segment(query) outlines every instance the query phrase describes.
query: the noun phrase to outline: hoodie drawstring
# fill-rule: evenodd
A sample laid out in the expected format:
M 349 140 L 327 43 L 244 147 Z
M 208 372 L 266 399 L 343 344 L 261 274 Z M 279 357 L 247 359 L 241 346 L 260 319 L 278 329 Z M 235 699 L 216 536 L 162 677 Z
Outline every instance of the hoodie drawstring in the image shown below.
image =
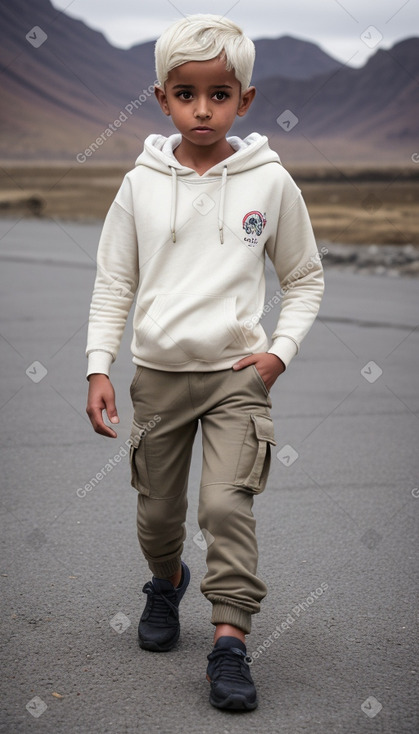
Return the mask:
M 172 241 L 176 243 L 176 234 L 175 227 L 176 217 L 177 195 L 177 175 L 175 167 L 170 166 L 172 177 L 172 191 L 171 204 L 170 225 L 172 237 Z
M 176 168 L 170 166 L 172 178 L 172 193 L 171 202 L 170 225 L 172 240 L 175 244 L 176 241 L 176 218 L 177 196 L 177 175 Z M 225 192 L 227 179 L 227 166 L 225 165 L 222 172 L 222 177 L 220 193 L 218 216 L 218 224 L 220 243 L 223 245 L 224 241 L 223 220 L 224 214 Z
M 225 191 L 227 178 L 227 168 L 226 164 L 223 168 L 222 177 L 220 198 L 219 202 L 218 223 L 219 233 L 220 239 L 220 243 L 223 244 L 224 242 L 223 221 L 224 211 Z

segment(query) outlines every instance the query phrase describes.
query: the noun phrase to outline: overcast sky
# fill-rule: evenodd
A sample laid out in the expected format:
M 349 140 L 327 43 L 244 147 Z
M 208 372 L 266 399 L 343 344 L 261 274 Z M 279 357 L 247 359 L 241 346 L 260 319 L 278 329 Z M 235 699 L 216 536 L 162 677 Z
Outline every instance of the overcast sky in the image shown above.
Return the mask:
M 212 13 L 226 16 L 241 26 L 247 35 L 253 39 L 291 35 L 300 39 L 313 41 L 334 57 L 353 66 L 362 66 L 369 56 L 380 48 L 389 48 L 398 40 L 419 34 L 419 0 L 256 0 L 166 0 L 55 0 L 51 1 L 55 7 L 101 31 L 113 45 L 126 48 L 138 43 L 156 39 L 167 25 L 185 15 L 196 13 Z

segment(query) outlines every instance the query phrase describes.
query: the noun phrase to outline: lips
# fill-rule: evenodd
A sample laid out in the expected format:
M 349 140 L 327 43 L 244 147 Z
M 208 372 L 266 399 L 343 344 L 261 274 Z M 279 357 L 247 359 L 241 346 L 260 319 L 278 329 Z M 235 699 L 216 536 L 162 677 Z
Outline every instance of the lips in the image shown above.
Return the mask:
M 213 131 L 213 129 L 207 126 L 198 126 L 192 129 L 195 130 L 200 130 Z

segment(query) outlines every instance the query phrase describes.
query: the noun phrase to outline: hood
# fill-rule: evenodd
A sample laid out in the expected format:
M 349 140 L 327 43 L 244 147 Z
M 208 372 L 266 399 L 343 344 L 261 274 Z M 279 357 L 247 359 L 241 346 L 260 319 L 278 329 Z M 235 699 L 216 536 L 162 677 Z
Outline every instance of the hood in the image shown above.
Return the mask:
M 269 147 L 268 138 L 254 131 L 243 139 L 236 136 L 227 137 L 227 142 L 235 149 L 235 153 L 210 168 L 201 176 L 193 169 L 182 165 L 175 157 L 173 151 L 180 144 L 182 137 L 179 132 L 168 137 L 158 134 L 151 134 L 144 140 L 144 149 L 135 162 L 136 166 L 146 166 L 172 177 L 172 186 L 170 224 L 172 241 L 176 243 L 176 214 L 177 192 L 177 180 L 179 176 L 202 179 L 221 176 L 221 182 L 218 215 L 218 223 L 220 243 L 224 243 L 223 226 L 223 219 L 226 184 L 229 176 L 249 170 L 270 162 L 281 163 L 278 154 Z

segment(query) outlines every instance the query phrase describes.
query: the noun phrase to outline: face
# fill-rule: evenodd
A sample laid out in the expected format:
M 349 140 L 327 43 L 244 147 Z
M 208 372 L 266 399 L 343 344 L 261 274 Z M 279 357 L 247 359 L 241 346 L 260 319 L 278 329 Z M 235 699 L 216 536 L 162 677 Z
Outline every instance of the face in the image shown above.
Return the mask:
M 187 62 L 170 71 L 163 90 L 155 86 L 155 94 L 165 114 L 171 116 L 174 124 L 185 140 L 196 146 L 209 146 L 223 140 L 234 122 L 236 115 L 243 116 L 247 111 L 255 95 L 255 88 L 251 87 L 241 96 L 241 86 L 234 74 L 234 70 L 226 71 L 225 60 L 217 58 L 206 61 L 195 61 Z

